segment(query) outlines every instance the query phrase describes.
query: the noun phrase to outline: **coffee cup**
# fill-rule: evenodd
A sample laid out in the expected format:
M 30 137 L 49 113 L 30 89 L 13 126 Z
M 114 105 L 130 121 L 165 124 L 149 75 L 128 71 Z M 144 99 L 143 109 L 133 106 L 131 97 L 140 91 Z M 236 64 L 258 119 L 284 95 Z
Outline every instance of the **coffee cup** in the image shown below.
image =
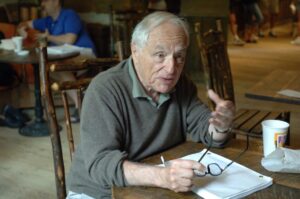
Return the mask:
M 23 37 L 20 36 L 16 36 L 12 38 L 12 40 L 15 46 L 15 52 L 18 52 L 22 50 L 23 46 Z
M 264 157 L 265 157 L 275 150 L 278 147 L 283 147 L 287 139 L 287 134 L 289 126 L 289 123 L 279 120 L 266 120 L 262 122 L 263 138 L 263 149 Z

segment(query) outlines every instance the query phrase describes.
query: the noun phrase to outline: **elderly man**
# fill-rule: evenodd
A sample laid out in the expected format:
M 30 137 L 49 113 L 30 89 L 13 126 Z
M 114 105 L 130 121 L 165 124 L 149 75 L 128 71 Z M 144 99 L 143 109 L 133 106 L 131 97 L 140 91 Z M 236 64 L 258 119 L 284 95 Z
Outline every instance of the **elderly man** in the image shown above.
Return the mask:
M 182 73 L 185 61 L 186 53 L 189 42 L 189 35 L 186 23 L 175 15 L 165 12 L 155 12 L 145 17 L 138 25 L 133 32 L 131 46 L 132 56 L 115 67 L 100 74 L 94 79 L 86 93 L 82 112 L 81 135 L 81 142 L 78 147 L 73 161 L 67 185 L 69 190 L 68 198 L 111 198 L 111 186 L 153 186 L 165 188 L 178 192 L 185 192 L 191 189 L 194 170 L 202 171 L 205 169 L 203 165 L 195 161 L 185 160 L 175 160 L 166 168 L 138 163 L 141 159 L 179 144 L 185 141 L 188 134 L 195 142 L 209 143 L 211 134 L 213 131 L 213 146 L 222 146 L 228 138 L 227 131 L 231 124 L 234 113 L 234 103 L 220 99 L 212 90 L 207 93 L 216 104 L 216 110 L 212 112 L 198 99 L 196 86 Z
M 27 29 L 32 28 L 41 32 L 35 35 L 36 39 L 46 38 L 50 46 L 51 45 L 58 45 L 69 44 L 74 45 L 80 47 L 81 54 L 86 57 L 95 57 L 95 47 L 84 26 L 80 18 L 74 11 L 70 9 L 66 9 L 62 8 L 63 0 L 41 0 L 41 7 L 42 11 L 46 14 L 46 17 L 34 20 L 23 22 L 18 26 L 18 33 L 24 37 L 27 37 Z M 66 72 L 55 78 L 65 81 L 73 81 L 76 79 L 73 73 L 69 72 Z M 78 101 L 76 91 L 69 91 L 68 94 L 75 103 L 76 108 L 78 107 Z M 79 118 L 78 109 L 76 109 L 71 118 L 71 122 L 79 122 Z

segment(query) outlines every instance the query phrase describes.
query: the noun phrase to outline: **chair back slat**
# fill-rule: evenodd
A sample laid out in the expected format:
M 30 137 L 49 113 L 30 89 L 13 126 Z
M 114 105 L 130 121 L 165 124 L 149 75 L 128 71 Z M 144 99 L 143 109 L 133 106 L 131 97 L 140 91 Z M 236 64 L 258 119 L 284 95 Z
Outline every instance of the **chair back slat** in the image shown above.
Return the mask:
M 217 30 L 210 29 L 210 30 L 202 35 L 200 29 L 200 23 L 195 23 L 195 30 L 198 44 L 200 52 L 201 58 L 202 63 L 207 85 L 209 89 L 213 89 L 219 96 L 225 99 L 235 102 L 233 85 L 231 72 L 230 65 L 227 52 L 227 45 L 225 41 L 219 20 L 217 20 L 216 26 Z

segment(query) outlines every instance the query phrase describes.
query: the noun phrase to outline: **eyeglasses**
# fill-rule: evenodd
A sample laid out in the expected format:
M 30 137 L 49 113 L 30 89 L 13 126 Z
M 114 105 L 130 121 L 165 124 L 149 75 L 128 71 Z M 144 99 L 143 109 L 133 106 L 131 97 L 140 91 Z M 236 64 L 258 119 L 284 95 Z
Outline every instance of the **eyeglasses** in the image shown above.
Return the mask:
M 249 136 L 250 135 L 246 134 L 247 144 L 246 143 L 246 148 L 235 158 L 223 168 L 218 164 L 216 163 L 211 163 L 207 165 L 207 171 L 203 172 L 205 173 L 195 172 L 196 176 L 201 177 L 203 177 L 209 174 L 209 175 L 214 176 L 218 176 L 222 174 L 225 170 L 237 160 L 248 150 L 249 146 Z M 211 136 L 209 145 L 205 152 L 203 154 L 198 161 L 200 163 L 201 161 L 205 156 L 208 152 L 212 146 L 213 137 L 213 133 L 211 133 Z

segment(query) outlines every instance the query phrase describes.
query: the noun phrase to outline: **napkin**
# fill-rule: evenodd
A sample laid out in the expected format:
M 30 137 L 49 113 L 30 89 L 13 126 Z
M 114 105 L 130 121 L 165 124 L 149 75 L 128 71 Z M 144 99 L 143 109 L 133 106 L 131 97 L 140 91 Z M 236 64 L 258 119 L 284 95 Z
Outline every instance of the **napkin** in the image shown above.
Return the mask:
M 278 92 L 279 94 L 284 95 L 290 97 L 300 98 L 300 92 L 295 90 L 285 89 L 286 90 L 281 90 Z
M 267 156 L 263 158 L 262 157 L 261 163 L 263 167 L 269 171 L 276 172 L 295 173 L 300 173 L 300 150 L 296 150 L 280 147 L 274 151 Z
M 0 48 L 7 50 L 14 50 L 15 46 L 13 41 L 11 40 L 13 39 L 2 39 L 1 41 Z

